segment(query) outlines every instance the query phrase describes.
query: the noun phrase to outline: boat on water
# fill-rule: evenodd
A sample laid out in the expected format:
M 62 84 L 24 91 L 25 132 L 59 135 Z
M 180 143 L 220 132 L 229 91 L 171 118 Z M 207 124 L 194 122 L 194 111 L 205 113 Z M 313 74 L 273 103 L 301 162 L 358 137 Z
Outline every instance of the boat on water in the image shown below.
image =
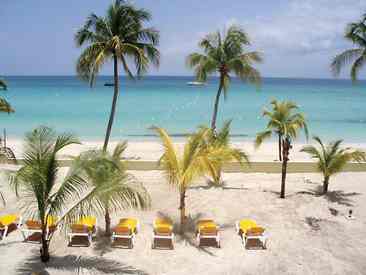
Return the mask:
M 187 82 L 187 85 L 190 86 L 204 86 L 207 84 L 204 82 L 193 81 L 191 82 Z
M 104 86 L 109 87 L 113 87 L 114 85 L 114 83 L 110 83 L 106 82 L 108 83 L 104 83 Z

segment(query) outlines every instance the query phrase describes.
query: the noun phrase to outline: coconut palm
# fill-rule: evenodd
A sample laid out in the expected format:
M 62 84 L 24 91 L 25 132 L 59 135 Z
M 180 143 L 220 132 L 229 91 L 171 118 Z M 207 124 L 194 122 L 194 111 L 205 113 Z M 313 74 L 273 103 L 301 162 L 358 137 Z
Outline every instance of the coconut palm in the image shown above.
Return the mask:
M 82 169 L 85 174 L 83 177 L 91 186 L 100 189 L 103 185 L 109 191 L 96 195 L 93 199 L 92 203 L 101 205 L 105 213 L 105 230 L 108 237 L 111 233 L 111 226 L 110 212 L 121 210 L 128 208 L 137 208 L 141 209 L 150 206 L 150 198 L 146 190 L 138 180 L 126 172 L 125 166 L 121 159 L 127 145 L 124 141 L 116 146 L 112 154 L 105 152 L 102 150 L 93 150 L 82 153 L 75 161 Z
M 178 188 L 180 196 L 180 221 L 181 225 L 180 230 L 184 232 L 184 225 L 186 218 L 186 206 L 185 201 L 187 189 L 192 185 L 194 181 L 205 175 L 207 175 L 212 171 L 217 171 L 218 167 L 227 159 L 233 157 L 227 152 L 226 148 L 218 148 L 211 146 L 202 146 L 202 144 L 206 138 L 208 131 L 199 131 L 189 137 L 184 147 L 182 154 L 180 154 L 175 148 L 171 138 L 165 130 L 157 127 L 153 127 L 161 139 L 164 148 L 164 152 L 159 161 L 159 165 L 165 171 L 168 183 Z
M 289 154 L 292 147 L 292 143 L 298 136 L 300 130 L 304 130 L 306 138 L 308 138 L 308 129 L 304 115 L 302 113 L 296 112 L 298 110 L 298 106 L 295 103 L 286 101 L 280 102 L 275 100 L 271 102 L 272 108 L 272 112 L 266 111 L 264 112 L 267 117 L 268 115 L 269 121 L 267 127 L 264 131 L 259 133 L 256 138 L 255 144 L 257 148 L 262 144 L 264 140 L 270 138 L 274 132 L 279 135 L 279 141 L 282 151 L 282 170 L 281 189 L 281 193 L 280 197 L 285 199 L 285 188 L 287 169 L 287 164 L 289 160 Z
M 7 114 L 14 113 L 15 111 L 7 100 L 1 97 L 0 98 L 0 112 L 9 113 Z
M 345 165 L 349 162 L 359 162 L 366 161 L 366 153 L 363 151 L 350 148 L 341 148 L 342 140 L 338 140 L 325 145 L 323 143 L 319 137 L 315 136 L 313 139 L 318 143 L 318 147 L 310 145 L 306 146 L 301 149 L 301 152 L 305 152 L 309 154 L 312 158 L 317 160 L 317 170 L 322 173 L 324 178 L 323 183 L 323 194 L 326 194 L 328 192 L 328 188 L 330 177 L 336 174 L 341 172 Z
M 231 80 L 231 75 L 238 76 L 241 80 L 258 85 L 259 85 L 261 80 L 260 74 L 253 66 L 253 64 L 261 62 L 262 58 L 258 52 L 252 51 L 247 52 L 245 48 L 251 46 L 249 37 L 241 27 L 233 25 L 226 32 L 222 33 L 219 31 L 209 34 L 199 42 L 199 47 L 203 49 L 203 53 L 192 53 L 187 58 L 187 63 L 189 67 L 194 68 L 197 80 L 200 81 L 205 82 L 208 76 L 218 73 L 219 75 L 219 87 L 216 95 L 211 123 L 211 128 L 216 130 L 216 122 L 220 98 L 223 90 L 225 99 L 227 94 Z
M 249 164 L 249 158 L 247 154 L 241 150 L 233 147 L 230 143 L 230 130 L 231 120 L 224 122 L 223 127 L 216 132 L 211 129 L 205 126 L 200 127 L 200 131 L 207 131 L 207 134 L 202 145 L 207 147 L 211 146 L 215 148 L 223 148 L 227 153 L 228 157 L 223 160 L 226 162 L 237 161 L 240 165 L 244 166 L 245 163 Z M 209 173 L 211 178 L 214 185 L 220 185 L 222 182 L 221 174 L 222 176 L 222 166 L 226 163 L 221 163 L 223 164 L 217 166 L 217 171 L 212 170 L 211 169 Z
M 0 89 L 7 90 L 7 85 L 5 81 L 0 79 Z
M 278 136 L 278 150 L 279 160 L 282 161 L 282 142 L 284 134 L 286 130 L 287 120 L 291 120 L 295 125 L 299 125 L 299 127 L 304 124 L 305 119 L 303 115 L 299 113 L 297 113 L 292 116 L 291 117 L 291 113 L 299 109 L 299 108 L 295 103 L 290 101 L 286 101 L 280 102 L 274 99 L 271 103 L 273 112 L 266 109 L 262 112 L 263 117 L 268 118 L 268 122 L 265 130 L 260 132 L 256 135 L 256 147 L 258 147 L 265 139 L 269 138 L 274 134 Z M 307 134 L 307 129 L 305 126 L 306 136 Z
M 21 199 L 22 203 L 22 207 L 25 213 L 41 222 L 42 231 L 41 238 L 41 261 L 46 262 L 50 259 L 49 248 L 53 235 L 47 236 L 46 229 L 49 216 L 61 216 L 57 224 L 61 226 L 66 223 L 74 222 L 79 218 L 92 212 L 102 210 L 99 206 L 90 203 L 94 197 L 108 191 L 105 185 L 90 188 L 86 181 L 82 179 L 82 169 L 74 163 L 71 167 L 65 177 L 60 177 L 60 165 L 55 156 L 63 149 L 72 144 L 80 144 L 78 140 L 71 134 L 62 134 L 58 135 L 51 129 L 47 127 L 39 127 L 26 134 L 24 148 L 24 165 L 16 173 L 14 182 L 16 193 Z
M 346 50 L 334 58 L 331 64 L 331 68 L 334 74 L 338 76 L 343 68 L 352 63 L 350 75 L 353 82 L 357 81 L 358 75 L 359 73 L 366 63 L 366 14 L 364 14 L 362 18 L 359 22 L 351 23 L 347 26 L 345 34 L 345 38 L 349 41 L 354 44 L 354 48 Z
M 105 17 L 102 17 L 92 14 L 88 17 L 86 23 L 75 35 L 75 39 L 78 46 L 86 46 L 79 58 L 77 62 L 77 72 L 81 79 L 89 81 L 90 85 L 94 85 L 95 79 L 104 63 L 113 59 L 114 75 L 114 92 L 111 109 L 103 148 L 106 152 L 111 133 L 119 92 L 119 64 L 121 64 L 123 69 L 128 77 L 134 78 L 134 74 L 129 67 L 130 63 L 134 63 L 136 70 L 136 75 L 139 77 L 147 71 L 149 64 L 159 65 L 159 52 L 156 47 L 159 40 L 159 34 L 155 29 L 144 26 L 144 23 L 150 21 L 152 15 L 144 9 L 138 9 L 126 1 L 120 0 L 116 0 L 109 8 Z

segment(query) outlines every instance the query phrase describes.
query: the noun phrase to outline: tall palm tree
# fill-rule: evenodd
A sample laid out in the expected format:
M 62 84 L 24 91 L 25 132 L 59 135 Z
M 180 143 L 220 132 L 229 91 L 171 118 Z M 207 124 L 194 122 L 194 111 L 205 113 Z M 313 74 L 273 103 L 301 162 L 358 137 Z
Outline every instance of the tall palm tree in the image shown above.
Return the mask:
M 159 164 L 165 172 L 169 184 L 176 186 L 179 190 L 180 198 L 180 222 L 181 224 L 180 231 L 183 232 L 186 218 L 186 206 L 185 201 L 187 189 L 196 180 L 205 175 L 208 175 L 212 171 L 217 171 L 217 167 L 227 158 L 232 157 L 225 148 L 206 147 L 201 145 L 205 138 L 208 133 L 207 131 L 199 131 L 189 137 L 184 147 L 183 153 L 179 154 L 175 148 L 171 138 L 165 130 L 157 127 L 152 127 L 160 137 L 164 148 L 164 152 L 159 161 Z
M 81 79 L 88 80 L 91 86 L 95 83 L 95 79 L 104 63 L 113 59 L 114 75 L 114 92 L 110 114 L 104 142 L 103 150 L 106 151 L 111 133 L 119 92 L 119 63 L 121 63 L 123 69 L 129 78 L 134 78 L 134 73 L 129 69 L 129 64 L 134 63 L 136 70 L 136 75 L 139 77 L 146 72 L 150 63 L 158 66 L 160 55 L 157 47 L 159 40 L 159 33 L 154 29 L 149 27 L 145 27 L 144 23 L 151 20 L 151 14 L 147 11 L 143 9 L 138 9 L 126 1 L 122 0 L 116 0 L 109 8 L 105 17 L 102 17 L 92 14 L 88 17 L 86 23 L 75 35 L 75 39 L 78 46 L 86 46 L 79 58 L 77 64 L 77 72 Z
M 108 191 L 95 196 L 92 203 L 101 205 L 105 213 L 105 230 L 108 237 L 111 233 L 111 225 L 110 212 L 130 208 L 137 208 L 142 209 L 148 207 L 150 204 L 150 198 L 146 190 L 140 182 L 138 182 L 136 178 L 126 172 L 125 164 L 121 160 L 123 153 L 128 145 L 124 142 L 118 144 L 115 148 L 112 154 L 109 153 L 102 150 L 93 150 L 85 152 L 75 159 L 76 162 L 86 175 L 82 177 L 93 187 L 99 188 L 105 186 Z
M 359 162 L 366 161 L 366 152 L 359 150 L 355 150 L 351 148 L 341 148 L 342 140 L 338 140 L 325 145 L 323 143 L 319 137 L 315 136 L 313 139 L 318 143 L 318 147 L 310 145 L 306 146 L 301 149 L 301 152 L 305 152 L 309 154 L 312 158 L 317 160 L 317 170 L 322 173 L 324 177 L 323 184 L 323 194 L 326 194 L 328 192 L 328 188 L 330 177 L 342 171 L 342 170 L 347 163 L 352 161 Z
M 4 90 L 7 90 L 7 85 L 5 81 L 0 79 L 0 88 Z
M 236 161 L 240 163 L 243 167 L 245 163 L 249 164 L 249 156 L 243 151 L 239 149 L 233 147 L 230 143 L 230 126 L 232 121 L 231 120 L 224 122 L 223 127 L 216 132 L 211 129 L 205 126 L 200 127 L 200 131 L 207 131 L 206 137 L 203 141 L 202 146 L 210 147 L 211 146 L 215 148 L 223 148 L 227 153 L 227 157 L 223 161 L 227 162 Z M 220 185 L 222 182 L 222 167 L 225 163 L 223 162 L 222 164 L 217 166 L 217 170 L 210 170 L 209 174 L 211 178 L 214 185 Z
M 275 100 L 271 102 L 272 106 L 272 112 L 268 112 L 268 116 L 270 120 L 266 129 L 262 132 L 257 135 L 255 143 L 257 148 L 262 144 L 264 140 L 270 138 L 273 132 L 280 133 L 280 144 L 282 148 L 282 167 L 281 188 L 281 192 L 280 197 L 285 199 L 285 186 L 286 182 L 287 166 L 289 159 L 289 154 L 292 147 L 292 142 L 296 139 L 298 135 L 300 130 L 304 130 L 306 138 L 308 138 L 308 129 L 304 115 L 301 113 L 295 112 L 299 109 L 295 103 L 284 101 L 279 103 Z M 275 119 L 280 117 L 280 120 Z
M 28 215 L 39 220 L 42 228 L 41 241 L 41 261 L 46 262 L 50 260 L 49 245 L 54 235 L 47 236 L 47 221 L 50 216 L 61 216 L 57 224 L 62 225 L 66 223 L 71 222 L 93 211 L 100 211 L 99 205 L 89 203 L 96 195 L 108 191 L 107 186 L 101 186 L 90 188 L 86 181 L 82 178 L 82 171 L 78 165 L 73 164 L 65 177 L 60 178 L 60 165 L 55 156 L 63 149 L 72 144 L 80 144 L 78 140 L 72 135 L 68 134 L 63 134 L 57 135 L 52 129 L 45 127 L 39 127 L 26 134 L 24 149 L 24 165 L 16 173 L 14 182 L 16 193 L 21 199 L 23 203 L 22 207 Z
M 205 82 L 208 76 L 218 73 L 219 75 L 219 87 L 216 95 L 211 123 L 211 128 L 216 130 L 216 122 L 220 97 L 223 90 L 224 92 L 224 97 L 226 97 L 231 80 L 231 74 L 232 74 L 247 82 L 259 85 L 261 80 L 260 74 L 253 66 L 253 64 L 261 62 L 262 58 L 258 52 L 252 51 L 248 52 L 245 48 L 251 46 L 249 37 L 241 27 L 233 25 L 226 32 L 222 33 L 219 31 L 209 34 L 199 42 L 199 46 L 203 51 L 205 53 L 192 53 L 187 58 L 187 63 L 189 67 L 194 68 L 197 80 Z
M 295 103 L 290 101 L 285 101 L 281 102 L 274 100 L 269 103 L 272 105 L 272 111 L 265 109 L 262 114 L 262 116 L 268 118 L 268 122 L 265 131 L 259 132 L 256 136 L 256 147 L 258 147 L 265 139 L 270 138 L 275 133 L 278 137 L 278 150 L 279 160 L 282 161 L 282 142 L 284 134 L 286 130 L 287 122 L 290 119 L 295 124 L 302 125 L 305 120 L 303 114 L 297 113 L 292 116 L 291 117 L 291 113 L 299 109 L 299 108 Z M 308 130 L 305 128 L 306 132 Z
M 351 23 L 347 26 L 345 34 L 345 38 L 349 41 L 354 44 L 354 48 L 346 50 L 334 58 L 331 64 L 331 68 L 334 74 L 338 76 L 343 68 L 348 65 L 352 63 L 350 75 L 353 82 L 357 81 L 358 75 L 360 71 L 366 63 L 366 14 L 364 14 L 362 18 L 359 22 Z

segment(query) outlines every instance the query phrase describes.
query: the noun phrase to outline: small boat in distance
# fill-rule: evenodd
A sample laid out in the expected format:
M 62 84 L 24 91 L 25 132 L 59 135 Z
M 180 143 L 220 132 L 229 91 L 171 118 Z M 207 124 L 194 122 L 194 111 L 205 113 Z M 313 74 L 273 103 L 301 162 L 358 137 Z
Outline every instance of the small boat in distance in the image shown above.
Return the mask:
M 187 85 L 192 86 L 204 86 L 207 84 L 204 82 L 193 81 L 191 82 L 187 82 Z
M 113 87 L 114 85 L 114 83 L 112 83 L 106 82 L 104 85 L 104 86 L 109 87 Z

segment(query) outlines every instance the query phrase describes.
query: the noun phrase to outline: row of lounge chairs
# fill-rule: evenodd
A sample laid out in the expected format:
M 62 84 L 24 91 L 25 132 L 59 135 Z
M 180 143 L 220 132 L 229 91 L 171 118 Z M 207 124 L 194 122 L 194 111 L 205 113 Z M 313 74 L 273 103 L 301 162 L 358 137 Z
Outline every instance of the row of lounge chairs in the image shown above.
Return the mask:
M 119 221 L 117 225 L 113 228 L 111 237 L 112 245 L 131 249 L 135 246 L 136 235 L 140 230 L 140 223 L 138 219 L 132 218 L 124 218 Z M 259 247 L 266 248 L 268 236 L 264 228 L 257 225 L 255 221 L 247 219 L 235 222 L 236 232 L 241 236 L 244 247 Z M 34 241 L 31 237 L 42 232 L 40 221 L 28 220 L 23 224 L 21 216 L 13 215 L 0 216 L 0 236 L 4 239 L 7 235 L 11 225 L 20 229 L 25 241 Z M 163 218 L 156 218 L 153 223 L 152 249 L 163 248 L 174 249 L 174 228 L 173 224 L 169 219 Z M 94 237 L 96 237 L 97 225 L 97 219 L 94 217 L 83 217 L 74 224 L 70 224 L 68 235 L 70 247 L 77 243 L 74 239 L 84 239 L 87 245 L 91 244 Z M 196 225 L 196 238 L 198 246 L 215 246 L 220 248 L 220 227 L 212 220 L 199 220 Z M 47 221 L 47 238 L 57 230 L 58 217 L 52 217 L 50 216 Z

